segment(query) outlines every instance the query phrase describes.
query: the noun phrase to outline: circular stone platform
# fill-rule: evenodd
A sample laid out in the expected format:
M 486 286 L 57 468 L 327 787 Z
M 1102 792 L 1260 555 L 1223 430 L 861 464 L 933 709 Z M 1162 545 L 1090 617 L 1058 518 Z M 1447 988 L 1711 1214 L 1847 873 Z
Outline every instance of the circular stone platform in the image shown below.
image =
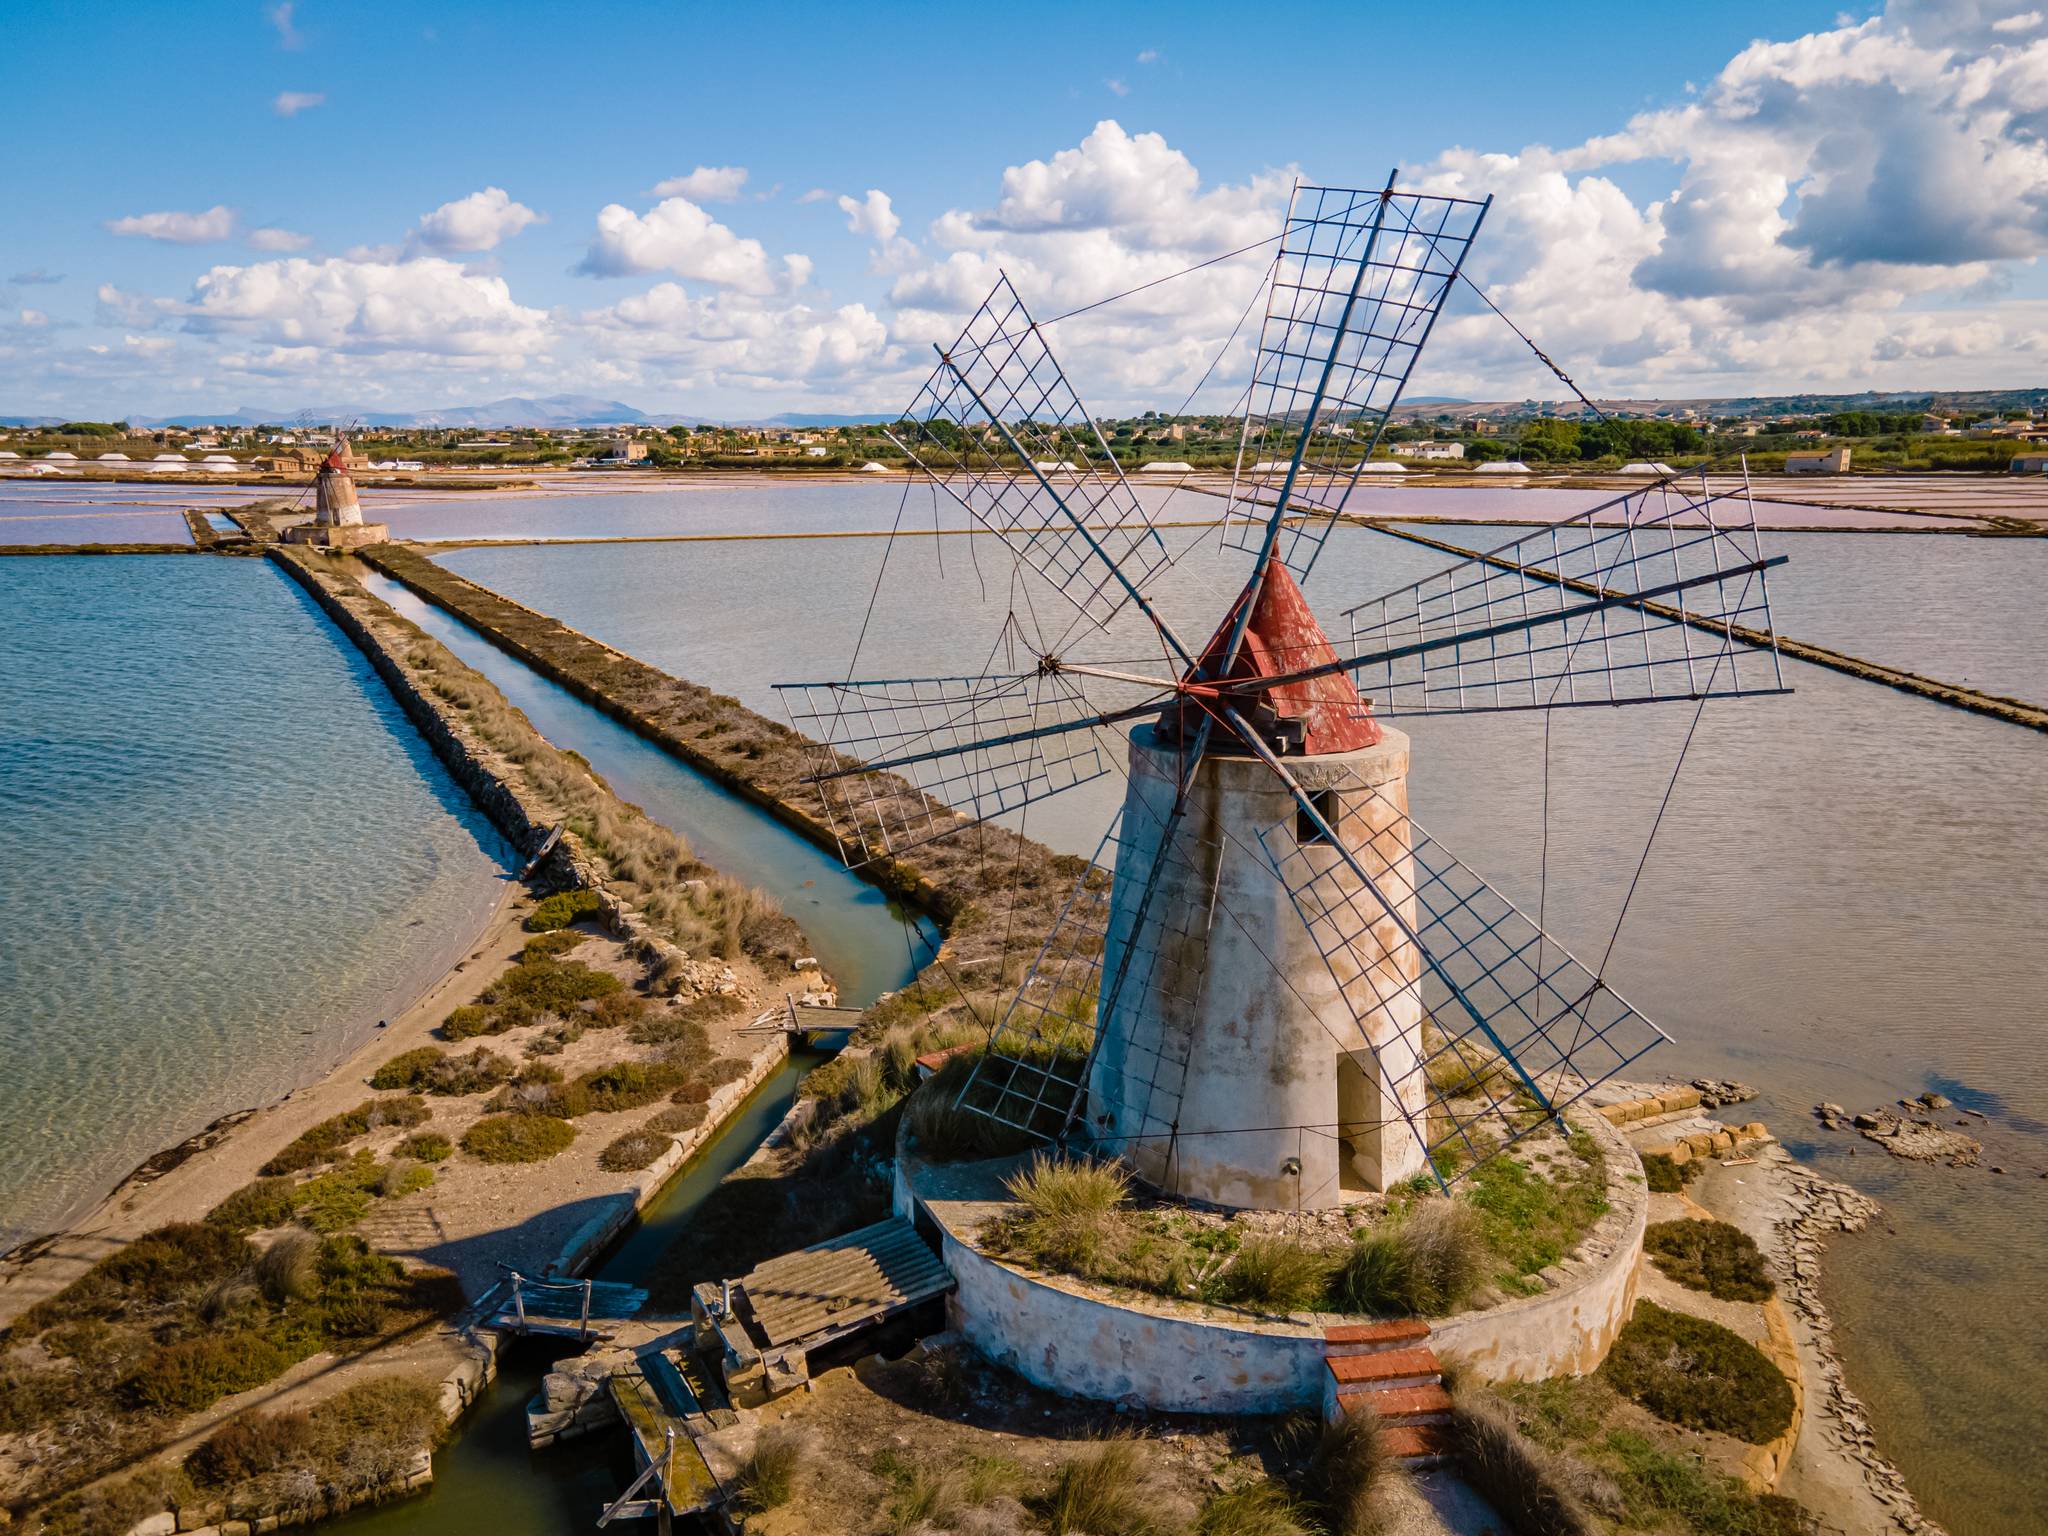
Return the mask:
M 949 1324 L 992 1361 L 1051 1391 L 1165 1411 L 1266 1415 L 1324 1402 L 1327 1329 L 1359 1320 L 1320 1312 L 1277 1317 L 1101 1287 L 1069 1276 L 1031 1270 L 982 1251 L 976 1237 L 986 1220 L 1012 1207 L 1001 1182 L 1030 1156 L 946 1164 L 926 1162 L 899 1146 L 894 1187 L 894 1210 L 936 1241 L 957 1288 L 948 1303 Z M 1573 1254 L 1544 1273 L 1545 1292 L 1430 1322 L 1430 1343 L 1440 1356 L 1458 1358 L 1489 1379 L 1533 1379 L 1590 1372 L 1604 1357 L 1633 1307 L 1648 1201 L 1640 1163 L 1627 1141 L 1599 1113 L 1568 1111 L 1568 1123 L 1592 1136 L 1606 1156 L 1608 1208 Z

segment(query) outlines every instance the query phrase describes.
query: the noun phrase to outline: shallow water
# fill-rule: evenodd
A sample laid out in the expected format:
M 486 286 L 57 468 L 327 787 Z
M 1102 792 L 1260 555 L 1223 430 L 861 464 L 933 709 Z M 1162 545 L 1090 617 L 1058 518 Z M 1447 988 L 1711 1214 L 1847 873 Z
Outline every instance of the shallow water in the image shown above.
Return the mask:
M 2048 1474 L 2033 1443 L 2048 1397 L 2048 1212 L 2036 1175 L 2048 1167 L 2048 1066 L 2039 1053 L 2048 962 L 2037 928 L 2048 901 L 2048 802 L 2039 735 L 1794 662 L 1785 666 L 1793 697 L 1712 704 L 1705 713 L 1613 953 L 1612 981 L 1677 1038 L 1646 1065 L 1668 1073 L 1741 1076 L 1764 1090 L 1755 1112 L 1821 1167 L 1886 1199 L 1893 1229 L 1845 1247 L 1833 1284 L 1853 1382 L 1871 1404 L 1883 1443 L 1956 1536 L 2033 1529 L 2025 1513 L 2048 1506 Z M 1677 707 L 1559 713 L 1550 725 L 1548 886 L 1542 884 L 1544 724 L 1524 715 L 1410 721 L 1417 751 L 1410 788 L 1417 819 L 1531 910 L 1590 963 L 1605 950 L 1692 715 Z M 443 558 L 453 568 L 662 667 L 776 713 L 772 682 L 844 676 L 884 548 L 881 540 L 459 550 Z M 1009 606 L 1006 555 L 984 549 L 979 574 L 958 540 L 898 541 L 856 676 L 902 676 L 979 670 Z M 1856 621 L 1887 637 L 1889 661 L 1934 673 L 1960 656 L 2025 650 L 2011 638 L 2032 578 L 1983 554 L 2013 545 L 1899 538 L 1931 561 L 1956 551 L 1955 594 L 2009 581 L 1971 650 L 1959 627 L 1925 640 L 1871 606 L 1902 587 L 1816 537 L 1789 546 L 1818 579 L 1778 581 L 1811 630 Z M 1842 1136 L 1809 1146 L 1807 1109 L 1822 1097 L 1865 1106 L 1933 1086 L 1991 1112 L 1998 1158 L 2023 1176 L 1907 1169 Z M 1351 530 L 1334 536 L 1309 592 L 1325 612 L 1436 570 L 1446 556 L 1379 535 Z M 1121 792 L 1114 774 L 1028 811 L 1028 830 L 1065 850 L 1091 851 Z M 1162 609 L 1191 635 L 1206 633 L 1242 566 L 1198 555 L 1159 588 Z M 1122 626 L 1088 655 L 1144 656 L 1137 632 Z M 1914 574 L 1938 594 L 1940 567 Z
M 9 835 L 0 870 L 0 1061 L 0 1244 L 60 1225 L 145 1158 L 228 1110 L 264 1103 L 319 1075 L 472 943 L 500 891 L 509 851 L 442 768 L 363 659 L 293 584 L 259 561 L 126 557 L 0 560 L 0 807 Z

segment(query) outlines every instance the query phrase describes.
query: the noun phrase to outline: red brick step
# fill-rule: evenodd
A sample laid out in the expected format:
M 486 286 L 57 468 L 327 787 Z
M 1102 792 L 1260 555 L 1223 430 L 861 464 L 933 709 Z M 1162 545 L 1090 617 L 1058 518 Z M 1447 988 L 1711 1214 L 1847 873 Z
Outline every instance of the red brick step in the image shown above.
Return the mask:
M 1452 1453 L 1452 1444 L 1447 1434 L 1435 1426 L 1389 1426 L 1383 1432 L 1383 1445 L 1392 1457 L 1410 1464 L 1431 1464 L 1448 1459 Z
M 1445 1422 L 1453 1405 L 1452 1397 L 1439 1385 L 1431 1385 L 1374 1390 L 1368 1391 L 1340 1390 L 1340 1403 L 1347 1408 L 1356 1403 L 1369 1404 L 1383 1422 L 1393 1425 L 1417 1426 Z
M 1379 1350 L 1368 1354 L 1336 1357 L 1327 1360 L 1326 1366 L 1340 1388 L 1355 1386 L 1376 1387 L 1415 1386 L 1437 1383 L 1440 1379 L 1440 1363 L 1432 1350 L 1425 1348 Z
M 1326 1328 L 1324 1336 L 1326 1357 L 1337 1358 L 1415 1346 L 1430 1335 L 1429 1325 L 1419 1320 L 1396 1320 L 1364 1324 L 1340 1324 Z

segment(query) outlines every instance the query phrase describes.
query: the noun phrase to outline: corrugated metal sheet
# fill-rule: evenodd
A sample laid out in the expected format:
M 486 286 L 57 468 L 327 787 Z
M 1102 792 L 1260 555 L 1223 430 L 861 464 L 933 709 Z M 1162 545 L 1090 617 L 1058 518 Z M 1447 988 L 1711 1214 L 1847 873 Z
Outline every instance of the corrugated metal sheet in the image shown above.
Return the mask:
M 944 1293 L 954 1283 L 939 1258 L 906 1221 L 891 1219 L 806 1249 L 767 1261 L 738 1282 L 757 1329 L 770 1347 L 882 1317 Z

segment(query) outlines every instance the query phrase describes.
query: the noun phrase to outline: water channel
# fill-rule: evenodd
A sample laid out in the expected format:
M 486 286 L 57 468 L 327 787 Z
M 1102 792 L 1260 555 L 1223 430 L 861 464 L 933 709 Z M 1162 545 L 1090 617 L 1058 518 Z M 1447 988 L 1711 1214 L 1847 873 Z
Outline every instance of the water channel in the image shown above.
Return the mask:
M 939 934 L 928 920 L 895 906 L 816 847 L 666 754 L 387 578 L 368 573 L 371 589 L 493 681 L 553 744 L 578 752 L 620 794 L 687 839 L 700 857 L 774 895 L 800 923 L 848 1003 L 863 1003 L 908 981 L 935 951 Z M 599 1435 L 533 1454 L 526 1445 L 525 1407 L 560 1348 L 517 1342 L 501 1352 L 499 1377 L 435 1459 L 436 1482 L 430 1494 L 332 1521 L 330 1528 L 357 1536 L 461 1536 L 487 1529 L 497 1536 L 549 1536 L 591 1528 L 598 1513 L 630 1477 L 622 1435 Z M 717 1137 L 672 1180 L 641 1220 L 593 1272 L 601 1280 L 640 1281 L 723 1177 L 742 1164 L 792 1105 L 800 1077 L 826 1056 L 805 1049 L 755 1091 Z

